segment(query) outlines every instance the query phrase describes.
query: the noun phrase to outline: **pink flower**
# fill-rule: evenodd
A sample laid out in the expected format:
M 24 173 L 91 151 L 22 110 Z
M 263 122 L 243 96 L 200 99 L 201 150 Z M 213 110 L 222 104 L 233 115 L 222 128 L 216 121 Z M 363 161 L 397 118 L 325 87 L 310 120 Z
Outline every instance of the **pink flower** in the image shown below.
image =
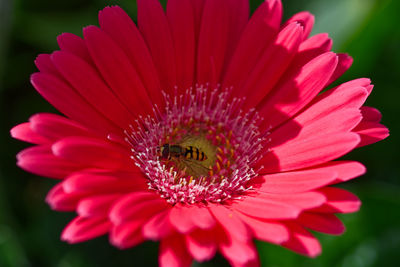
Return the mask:
M 388 137 L 388 130 L 379 123 L 381 115 L 375 108 L 362 106 L 373 87 L 368 79 L 357 79 L 323 91 L 350 67 L 352 60 L 348 55 L 330 52 L 332 42 L 325 33 L 309 37 L 314 20 L 312 14 L 301 12 L 281 24 L 282 9 L 280 0 L 266 0 L 249 19 L 249 4 L 247 0 L 169 0 L 165 13 L 158 0 L 138 0 L 138 28 L 120 7 L 107 7 L 99 13 L 100 27 L 90 26 L 83 29 L 83 38 L 67 33 L 58 36 L 60 51 L 39 55 L 36 61 L 39 72 L 32 75 L 31 82 L 38 92 L 65 116 L 40 113 L 12 129 L 11 136 L 36 145 L 18 153 L 18 165 L 26 171 L 61 180 L 49 193 L 46 200 L 53 209 L 61 211 L 76 211 L 78 215 L 63 231 L 62 239 L 71 243 L 85 241 L 107 233 L 111 243 L 120 248 L 128 248 L 147 240 L 160 240 L 160 266 L 189 266 L 193 259 L 200 261 L 210 260 L 218 250 L 234 266 L 257 266 L 259 261 L 253 239 L 270 242 L 311 257 L 320 254 L 320 245 L 308 229 L 330 234 L 342 234 L 344 226 L 334 213 L 356 212 L 361 204 L 355 195 L 331 185 L 352 179 L 366 172 L 363 165 L 353 161 L 332 161 L 358 147 L 370 144 Z

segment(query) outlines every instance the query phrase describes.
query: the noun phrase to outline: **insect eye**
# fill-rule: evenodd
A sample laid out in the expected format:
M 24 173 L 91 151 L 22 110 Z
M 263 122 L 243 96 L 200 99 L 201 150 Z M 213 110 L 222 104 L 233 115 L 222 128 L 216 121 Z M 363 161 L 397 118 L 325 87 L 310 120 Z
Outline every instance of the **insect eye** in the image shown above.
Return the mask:
M 169 149 L 168 145 L 164 145 L 162 146 L 164 147 L 160 148 L 159 153 L 161 154 L 161 158 L 163 159 L 167 159 L 169 155 Z

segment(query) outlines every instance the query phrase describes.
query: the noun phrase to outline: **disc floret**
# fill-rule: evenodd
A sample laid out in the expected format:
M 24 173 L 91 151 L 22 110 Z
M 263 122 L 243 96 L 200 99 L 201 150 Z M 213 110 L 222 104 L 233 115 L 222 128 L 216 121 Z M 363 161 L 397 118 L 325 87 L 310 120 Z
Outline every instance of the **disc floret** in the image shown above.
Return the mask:
M 165 94 L 166 106 L 163 112 L 156 108 L 153 117 L 142 118 L 127 134 L 127 140 L 132 148 L 133 157 L 137 164 L 147 176 L 149 188 L 159 192 L 162 197 L 172 204 L 180 202 L 191 204 L 198 202 L 219 202 L 233 198 L 240 198 L 241 194 L 250 189 L 247 182 L 257 175 L 253 167 L 260 157 L 263 146 L 265 140 L 258 130 L 259 118 L 254 110 L 244 113 L 241 108 L 244 99 L 230 98 L 229 90 L 222 90 L 218 88 L 211 91 L 205 86 L 198 86 L 182 95 L 172 97 Z M 159 153 L 164 148 L 172 151 L 163 150 L 164 154 Z

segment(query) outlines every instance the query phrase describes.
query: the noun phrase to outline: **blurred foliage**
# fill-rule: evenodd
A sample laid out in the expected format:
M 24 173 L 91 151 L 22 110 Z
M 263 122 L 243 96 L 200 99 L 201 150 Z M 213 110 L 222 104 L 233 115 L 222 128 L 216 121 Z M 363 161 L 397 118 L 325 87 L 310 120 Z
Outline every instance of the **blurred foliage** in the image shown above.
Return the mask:
M 29 83 L 29 75 L 36 71 L 33 62 L 37 54 L 50 52 L 57 49 L 56 36 L 64 31 L 80 34 L 83 26 L 97 23 L 97 11 L 108 5 L 119 4 L 135 19 L 136 6 L 133 0 L 110 1 L 104 0 L 65 0 L 61 1 L 41 0 L 0 0 L 0 142 L 1 146 L 0 175 L 0 266 L 80 267 L 121 266 L 157 266 L 157 243 L 148 242 L 132 249 L 121 251 L 109 245 L 106 237 L 76 245 L 68 245 L 58 239 L 65 224 L 72 218 L 73 214 L 53 212 L 44 202 L 44 197 L 55 182 L 26 173 L 15 166 L 15 154 L 27 145 L 9 138 L 9 128 L 28 119 L 31 114 L 41 111 L 55 111 L 33 89 Z M 400 93 L 396 80 L 400 75 L 400 31 L 398 13 L 400 9 L 400 1 L 390 0 L 284 0 L 285 18 L 299 11 L 309 10 L 317 17 L 314 33 L 328 32 L 334 40 L 334 51 L 346 52 L 354 57 L 353 67 L 339 80 L 344 81 L 360 77 L 370 77 L 377 86 L 366 104 L 379 108 L 384 115 L 382 120 L 392 132 L 392 136 L 383 142 L 354 151 L 347 158 L 362 161 L 368 168 L 368 174 L 342 186 L 358 194 L 363 203 L 360 212 L 341 216 L 347 227 L 347 232 L 339 237 L 317 234 L 323 246 L 323 254 L 315 259 L 309 259 L 273 245 L 257 242 L 263 266 L 340 266 L 347 267 L 398 266 L 400 246 L 400 191 L 398 153 L 400 146 L 398 117 Z M 219 256 L 204 264 L 194 263 L 194 266 L 228 266 L 223 258 Z M 253 11 L 262 0 L 251 0 Z

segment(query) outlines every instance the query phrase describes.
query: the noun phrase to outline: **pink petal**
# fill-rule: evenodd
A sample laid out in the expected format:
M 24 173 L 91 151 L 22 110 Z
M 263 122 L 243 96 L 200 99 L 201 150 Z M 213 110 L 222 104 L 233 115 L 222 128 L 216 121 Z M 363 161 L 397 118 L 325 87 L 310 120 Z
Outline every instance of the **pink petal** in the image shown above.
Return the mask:
M 31 123 L 27 122 L 28 123 L 23 123 L 18 125 L 14 127 L 10 130 L 10 135 L 14 138 L 22 141 L 27 142 L 34 144 L 46 144 L 51 142 L 49 139 L 35 132 L 31 129 Z
M 25 149 L 18 153 L 17 158 L 17 165 L 21 168 L 29 172 L 42 176 L 53 178 L 62 179 L 71 173 L 83 167 L 79 164 L 73 163 L 55 156 L 52 152 L 49 146 L 44 145 L 42 146 L 36 146 Z
M 91 58 L 85 43 L 83 39 L 82 38 L 71 33 L 63 33 L 57 37 L 57 41 L 62 51 L 65 51 L 73 54 L 79 57 L 84 60 L 88 63 L 92 65 L 93 65 L 92 58 Z
M 108 88 L 99 75 L 89 64 L 76 56 L 67 52 L 58 51 L 52 54 L 52 58 L 53 62 L 57 68 L 74 88 L 94 107 L 106 117 L 117 124 L 123 129 L 126 129 L 134 120 L 130 113 L 116 97 L 114 93 Z
M 55 185 L 48 193 L 46 197 L 46 201 L 53 210 L 62 211 L 75 211 L 77 206 L 79 202 L 85 195 L 83 194 L 77 194 L 75 193 L 71 194 L 67 193 L 64 191 L 62 183 L 58 183 L 60 184 Z
M 338 64 L 335 70 L 327 84 L 328 85 L 335 81 L 345 73 L 351 66 L 353 62 L 353 58 L 347 54 L 341 53 L 338 54 Z
M 152 101 L 160 107 L 163 107 L 163 99 L 160 93 L 161 87 L 156 67 L 155 66 L 149 50 L 142 36 L 130 17 L 118 6 L 113 6 L 111 7 L 107 7 L 99 12 L 99 23 L 101 27 L 118 45 L 124 52 L 125 55 L 139 75 L 144 86 L 147 89 L 148 95 L 152 97 Z
M 380 122 L 382 118 L 382 113 L 381 115 L 380 111 L 375 108 L 366 106 L 362 106 L 364 107 L 361 107 L 361 110 L 363 118 L 365 121 L 374 122 Z
M 244 242 L 238 241 L 230 237 L 222 241 L 219 245 L 219 249 L 222 254 L 227 258 L 230 263 L 236 265 L 241 264 L 245 264 L 256 261 L 258 257 L 256 248 L 252 242 Z
M 314 24 L 314 17 L 311 13 L 302 11 L 304 12 L 300 12 L 292 16 L 289 20 L 285 22 L 284 27 L 290 24 L 291 23 L 296 22 L 300 24 L 304 29 L 303 38 L 304 40 L 307 39 L 311 32 Z
M 337 179 L 333 182 L 336 183 L 347 181 L 357 177 L 366 173 L 366 168 L 361 163 L 353 161 L 333 161 L 318 166 L 312 167 L 311 171 L 312 170 L 326 172 L 333 172 L 337 174 Z
M 251 234 L 245 223 L 241 220 L 235 212 L 227 208 L 222 205 L 216 204 L 209 204 L 208 206 L 211 212 L 216 219 L 228 234 L 232 236 L 239 241 L 246 242 L 251 239 Z
M 184 92 L 194 84 L 194 74 L 196 43 L 194 10 L 189 0 L 169 0 L 167 3 L 167 16 L 171 30 L 173 41 L 174 39 L 175 53 L 175 59 L 177 70 L 177 79 L 178 95 Z
M 312 108 L 308 109 L 300 115 L 289 121 L 275 130 L 269 136 L 271 141 L 266 145 L 273 149 L 303 141 L 304 140 L 312 138 L 324 138 L 328 135 L 333 135 L 333 134 L 350 132 L 353 128 L 359 124 L 362 119 L 361 111 L 357 108 L 345 108 L 337 111 L 331 110 L 328 105 L 327 110 L 323 110 L 319 113 Z
M 69 243 L 77 243 L 89 240 L 90 239 L 106 234 L 109 230 L 111 226 L 110 222 L 106 218 L 102 217 L 96 217 L 86 218 L 77 216 L 74 220 L 69 223 L 62 233 L 61 239 Z
M 90 105 L 86 100 L 67 84 L 63 81 L 55 76 L 42 73 L 36 73 L 31 76 L 31 83 L 35 88 L 46 100 L 63 114 L 89 128 L 93 128 L 100 133 L 111 132 L 109 131 L 120 132 L 120 129 L 114 124 L 108 120 Z
M 243 31 L 246 26 L 249 19 L 250 7 L 248 0 L 228 0 L 229 10 L 229 16 L 230 20 L 229 22 L 230 28 L 229 26 L 228 42 L 227 57 L 226 55 L 225 65 L 230 62 L 230 60 L 236 48 Z
M 349 108 L 360 108 L 364 103 L 368 95 L 366 88 L 370 82 L 368 79 L 359 79 L 348 82 L 342 84 L 319 95 L 305 108 L 304 114 L 314 114 L 317 118 L 324 117 L 328 115 L 333 112 L 338 111 L 342 109 Z M 300 117 L 305 115 L 299 115 Z
M 278 31 L 282 14 L 282 9 L 281 2 L 276 0 L 270 0 L 263 2 L 253 15 L 243 32 L 231 61 L 228 67 L 225 77 L 224 76 L 223 88 L 234 86 L 232 94 L 241 93 L 240 86 L 247 78 L 255 66 L 264 50 L 272 41 Z
M 298 225 L 293 223 L 287 224 L 290 229 L 291 233 L 290 239 L 282 245 L 285 247 L 296 252 L 310 257 L 314 257 L 318 256 L 321 252 L 321 247 L 318 241 L 314 236 L 304 229 Z
M 112 208 L 109 214 L 110 220 L 115 224 L 120 224 L 126 221 L 134 221 L 140 219 L 146 219 L 151 217 L 162 210 L 170 207 L 165 201 L 165 200 L 160 198 L 158 194 L 147 192 L 136 192 L 129 194 L 119 200 Z
M 124 223 L 118 225 L 114 225 L 111 229 L 110 236 L 110 242 L 115 246 L 121 249 L 126 249 L 137 245 L 141 243 L 145 240 L 141 232 L 141 228 L 143 224 L 144 220 L 142 217 L 141 219 Z
M 204 7 L 206 0 L 193 0 L 189 1 L 191 2 L 194 12 L 195 27 L 196 43 L 197 43 L 201 25 L 201 20 Z
M 79 124 L 74 121 L 64 117 L 55 114 L 45 113 L 39 113 L 41 114 L 36 114 L 29 119 L 31 126 L 32 130 L 41 135 L 44 136 L 50 140 L 55 141 L 62 138 L 69 136 L 90 136 L 94 135 L 85 128 Z
M 287 203 L 257 196 L 247 196 L 240 200 L 235 202 L 230 205 L 235 210 L 253 217 L 265 219 L 290 219 L 297 218 L 301 211 L 301 208 L 295 206 L 291 203 Z
M 324 194 L 320 192 L 312 191 L 308 192 L 307 192 L 292 194 L 272 194 L 268 193 L 260 192 L 259 197 L 265 199 L 267 199 L 283 203 L 287 203 L 300 208 L 304 210 L 304 209 L 308 209 L 320 206 L 324 203 L 326 202 L 326 198 Z
M 272 222 L 260 220 L 252 217 L 247 216 L 241 213 L 237 213 L 240 217 L 246 224 L 251 230 L 254 237 L 260 240 L 277 244 L 281 244 L 289 239 L 289 232 L 287 228 L 284 224 L 277 222 Z
M 335 215 L 331 214 L 314 213 L 308 212 L 304 212 L 299 216 L 298 221 L 301 225 L 310 229 L 314 231 L 322 232 L 327 234 L 338 235 L 342 234 L 346 230 L 343 224 Z
M 301 113 L 294 118 L 273 131 L 269 138 L 272 140 L 267 144 L 270 148 L 286 142 L 296 142 L 296 140 L 306 139 L 312 136 L 316 137 L 318 134 L 323 135 L 336 132 L 347 132 L 354 128 L 359 123 L 362 118 L 358 108 L 365 102 L 368 94 L 364 87 L 355 87 L 344 84 L 334 89 L 327 91 L 319 96 Z
M 236 209 L 242 213 L 256 218 L 265 219 L 292 219 L 297 218 L 301 211 L 321 206 L 321 205 L 327 201 L 323 193 L 317 192 L 309 192 L 286 195 L 282 194 L 272 194 L 260 192 L 256 195 L 252 196 L 248 195 L 242 199 L 231 204 L 232 208 Z
M 330 51 L 319 56 L 308 63 L 297 72 L 294 76 L 289 78 L 274 88 L 274 89 L 264 100 L 259 106 L 260 115 L 265 117 L 264 124 L 272 128 L 278 125 L 289 118 L 290 118 L 306 105 L 321 91 L 336 67 L 337 63 L 337 58 L 335 54 Z
M 209 260 L 215 255 L 217 248 L 217 244 L 215 238 L 215 233 L 212 231 L 196 230 L 185 236 L 186 238 L 186 246 L 188 251 L 195 260 L 201 262 Z
M 222 72 L 223 65 L 226 58 L 229 29 L 229 19 L 228 4 L 226 0 L 217 1 L 211 0 L 206 0 L 203 12 L 198 44 L 197 61 L 197 83 L 204 85 L 209 82 L 213 87 L 219 82 Z
M 311 105 L 306 108 L 305 114 L 313 114 L 318 117 L 322 117 L 326 116 L 330 113 L 343 109 L 348 108 L 360 108 L 367 98 L 368 93 L 364 87 L 345 83 L 333 89 L 327 91 L 320 95 L 312 101 Z
M 338 88 L 340 87 L 344 88 L 340 90 L 345 90 L 345 88 L 358 87 L 363 87 L 367 90 L 368 94 L 370 94 L 371 86 L 371 80 L 367 78 L 360 78 L 352 80 L 351 80 L 344 83 L 334 88 Z M 332 90 L 334 90 L 333 88 Z
M 89 192 L 99 194 L 97 193 L 118 192 L 124 192 L 141 191 L 146 190 L 148 186 L 144 178 L 141 173 L 129 172 L 121 172 L 105 173 L 101 173 L 82 171 L 73 174 L 63 181 L 63 186 L 65 191 L 69 193 L 76 192 Z
M 345 190 L 338 188 L 331 187 L 327 187 L 318 190 L 324 194 L 327 199 L 326 203 L 320 207 L 316 208 L 312 210 L 313 212 L 332 213 L 350 213 L 358 211 L 361 205 L 361 201 L 359 200 L 357 196 Z
M 256 267 L 260 266 L 260 261 L 258 257 L 257 258 L 250 260 L 245 263 L 235 262 L 231 260 L 230 261 L 231 266 L 234 267 Z
M 97 167 L 101 169 L 130 169 L 130 166 L 134 164 L 130 157 L 129 152 L 111 143 L 96 138 L 74 137 L 67 137 L 53 144 L 52 151 L 56 156 L 63 158 L 75 163 L 93 167 Z M 107 158 L 103 156 L 107 154 Z
M 296 23 L 292 23 L 283 29 L 276 37 L 272 44 L 264 50 L 264 53 L 260 55 L 258 62 L 240 90 L 246 97 L 245 107 L 249 109 L 253 107 L 270 92 L 275 85 L 289 66 L 295 55 L 301 42 L 302 33 L 303 30 L 300 25 Z M 274 61 L 274 65 L 270 63 Z
M 77 207 L 77 213 L 82 217 L 89 217 L 104 216 L 106 217 L 111 206 L 118 199 L 123 195 L 121 194 L 109 194 L 107 195 L 99 195 L 86 197 L 79 201 L 79 203 Z
M 137 116 L 142 115 L 146 115 L 152 112 L 152 104 L 144 86 L 137 72 L 127 58 L 123 50 L 102 30 L 94 26 L 90 26 L 83 29 L 83 34 L 90 53 L 102 77 L 115 94 L 120 102 L 126 107 L 128 112 L 132 112 Z M 134 94 L 131 92 L 134 87 Z
M 182 267 L 187 267 L 191 266 L 192 258 L 186 249 L 184 237 L 177 235 L 162 240 L 160 244 L 159 257 L 159 263 L 160 267 L 167 267 L 171 266 Z
M 216 224 L 216 220 L 215 219 L 211 214 L 208 208 L 204 206 L 198 205 L 192 205 L 188 211 L 190 215 L 189 216 L 191 219 L 193 224 L 195 224 L 198 228 L 206 230 L 212 229 Z
M 169 218 L 171 223 L 176 229 L 179 233 L 185 234 L 190 232 L 196 228 L 196 225 L 193 223 L 190 212 L 191 206 L 184 205 L 177 203 L 171 210 L 169 214 Z
M 360 141 L 359 135 L 350 132 L 348 133 L 340 133 L 328 134 L 324 136 L 318 136 L 314 138 L 313 137 L 288 143 L 272 149 L 271 151 L 266 154 L 259 164 L 263 164 L 264 168 L 264 172 L 271 173 L 281 171 L 287 171 L 304 168 L 324 163 L 335 159 L 347 153 L 356 147 Z
M 175 214 L 169 215 L 169 219 L 176 229 L 185 232 L 192 230 L 195 226 L 201 229 L 208 230 L 212 229 L 216 224 L 216 220 L 211 214 L 209 210 L 206 206 L 200 205 L 190 205 L 190 207 L 186 207 L 181 205 L 177 205 L 178 209 L 173 212 Z M 179 213 L 185 216 L 181 222 L 180 220 Z
M 268 193 L 281 194 L 286 194 L 304 192 L 312 190 L 327 185 L 336 180 L 337 174 L 334 168 L 331 170 L 327 170 L 313 169 L 300 171 L 272 174 L 261 176 L 255 179 L 253 187 L 257 190 Z
M 173 227 L 170 222 L 169 219 L 169 215 L 170 209 L 167 210 L 159 213 L 155 215 L 144 224 L 142 230 L 143 236 L 151 240 L 160 240 L 169 235 L 173 232 Z
M 290 67 L 291 71 L 297 70 L 316 57 L 331 50 L 332 46 L 332 41 L 326 33 L 321 33 L 316 35 L 315 35 L 310 38 L 305 40 L 300 44 L 298 52 L 295 57 Z
M 47 54 L 39 54 L 35 60 L 35 64 L 39 70 L 40 72 L 50 74 L 59 78 L 61 78 L 62 77 L 58 70 L 55 67 L 51 59 L 51 55 Z
M 371 80 L 364 78 L 360 78 L 358 79 L 352 80 L 339 85 L 334 88 L 327 91 L 319 95 L 313 99 L 309 106 L 318 106 L 330 105 L 333 109 L 338 109 L 346 107 L 354 107 L 361 108 L 370 92 L 371 88 Z M 339 101 L 343 98 L 346 101 Z
M 138 16 L 138 26 L 148 46 L 156 66 L 161 83 L 161 87 L 165 90 L 171 91 L 176 84 L 177 77 L 174 50 L 173 39 L 167 18 L 161 5 L 158 0 L 137 0 Z
M 389 136 L 389 132 L 388 128 L 381 124 L 373 122 L 363 121 L 354 129 L 354 133 L 355 132 L 359 134 L 361 138 L 361 142 L 359 143 L 358 147 L 364 146 L 375 143 L 384 139 L 388 137 Z
M 301 43 L 295 56 L 288 68 L 281 78 L 282 83 L 287 80 L 292 79 L 292 77 L 296 76 L 300 69 L 308 63 L 323 54 L 330 51 L 332 47 L 332 41 L 326 33 L 322 33 L 311 37 L 311 38 L 305 40 Z
M 370 95 L 374 87 L 374 85 L 370 85 L 366 87 L 367 90 Z

